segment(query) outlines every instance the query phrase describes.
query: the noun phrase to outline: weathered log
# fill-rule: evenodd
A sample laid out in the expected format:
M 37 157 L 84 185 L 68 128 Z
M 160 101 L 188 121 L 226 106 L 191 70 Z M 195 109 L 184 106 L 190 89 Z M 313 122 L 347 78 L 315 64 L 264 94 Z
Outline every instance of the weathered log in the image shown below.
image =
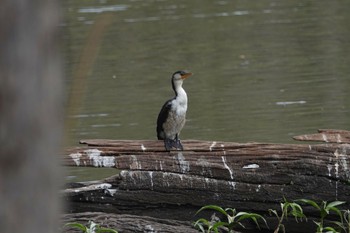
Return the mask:
M 292 138 L 299 141 L 317 141 L 335 143 L 350 143 L 350 131 L 344 130 L 324 129 L 319 129 L 317 134 L 311 134 L 296 136 Z
M 316 200 L 348 200 L 350 193 L 350 188 L 348 184 L 350 180 L 349 162 L 350 144 L 321 144 L 315 145 L 244 143 L 193 141 L 182 141 L 185 151 L 164 152 L 163 142 L 155 141 L 86 140 L 81 142 L 89 146 L 69 149 L 63 163 L 69 166 L 80 166 L 113 167 L 121 169 L 120 173 L 96 184 L 86 184 L 82 187 L 64 190 L 65 196 L 71 201 L 71 211 L 75 212 L 92 211 L 100 211 L 114 213 L 131 214 L 186 221 L 193 220 L 196 212 L 202 205 L 215 204 L 225 207 L 233 207 L 240 211 L 247 211 L 265 213 L 269 209 L 278 209 L 280 201 L 285 197 L 289 200 L 304 198 Z M 305 232 L 305 225 L 300 228 L 294 227 L 292 232 Z M 310 216 L 318 216 L 315 210 L 309 209 Z M 349 208 L 348 204 L 343 208 Z

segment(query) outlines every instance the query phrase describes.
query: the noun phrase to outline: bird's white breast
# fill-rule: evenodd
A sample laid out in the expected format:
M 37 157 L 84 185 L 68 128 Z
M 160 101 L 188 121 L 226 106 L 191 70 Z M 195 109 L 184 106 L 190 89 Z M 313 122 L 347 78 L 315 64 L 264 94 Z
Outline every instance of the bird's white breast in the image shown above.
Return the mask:
M 187 106 L 187 95 L 185 91 L 181 88 L 180 87 L 177 91 L 177 95 L 171 102 L 171 108 L 168 114 L 168 115 L 167 119 L 163 125 L 163 127 L 165 134 L 166 138 L 173 139 L 175 139 L 176 135 L 180 135 L 179 134 L 185 123 L 186 118 Z
M 186 114 L 187 110 L 187 101 L 188 101 L 186 92 L 181 88 L 182 89 L 178 91 L 178 95 L 176 97 L 172 102 L 172 110 L 176 112 L 177 115 L 181 116 Z

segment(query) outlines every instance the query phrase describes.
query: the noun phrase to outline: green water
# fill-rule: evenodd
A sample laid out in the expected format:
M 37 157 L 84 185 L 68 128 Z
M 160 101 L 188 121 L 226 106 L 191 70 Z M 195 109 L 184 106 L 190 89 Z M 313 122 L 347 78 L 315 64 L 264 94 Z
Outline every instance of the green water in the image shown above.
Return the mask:
M 81 101 L 74 114 L 66 117 L 74 121 L 69 130 L 69 145 L 76 145 L 79 139 L 96 138 L 121 139 L 156 139 L 155 124 L 158 113 L 163 103 L 173 96 L 170 83 L 171 74 L 180 69 L 190 70 L 195 74 L 183 83 L 189 98 L 187 122 L 181 134 L 181 139 L 218 140 L 244 142 L 251 141 L 285 143 L 293 143 L 291 136 L 314 132 L 320 128 L 349 129 L 350 108 L 350 65 L 350 1 L 328 0 L 299 1 L 291 0 L 280 1 L 266 0 L 256 1 L 240 0 L 236 1 L 182 0 L 133 0 L 115 1 L 102 0 L 98 1 L 64 1 L 64 47 L 66 58 L 67 88 L 69 88 L 81 58 L 81 54 L 94 24 L 106 14 L 112 14 L 112 20 L 98 43 L 98 52 L 85 80 L 86 84 Z

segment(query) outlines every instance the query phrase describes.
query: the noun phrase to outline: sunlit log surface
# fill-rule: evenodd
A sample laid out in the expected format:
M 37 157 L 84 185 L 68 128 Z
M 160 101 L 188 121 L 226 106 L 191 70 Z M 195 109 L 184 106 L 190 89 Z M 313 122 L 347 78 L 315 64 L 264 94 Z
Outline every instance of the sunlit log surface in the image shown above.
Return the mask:
M 196 212 L 202 205 L 215 204 L 226 207 L 233 207 L 240 211 L 247 211 L 263 213 L 270 209 L 278 209 L 280 201 L 285 197 L 289 200 L 304 198 L 316 200 L 348 200 L 350 193 L 350 179 L 349 162 L 350 144 L 284 144 L 242 143 L 186 140 L 182 142 L 185 150 L 166 152 L 161 141 L 96 140 L 85 140 L 80 142 L 88 146 L 69 149 L 64 157 L 64 165 L 71 166 L 113 167 L 121 170 L 117 175 L 98 182 L 81 184 L 81 187 L 70 187 L 63 191 L 70 204 L 71 212 L 98 211 L 114 213 L 131 214 L 186 221 L 193 220 Z M 288 232 L 305 232 L 305 227 Z M 319 214 L 310 209 L 310 214 L 316 216 Z
M 293 137 L 293 139 L 301 141 L 319 141 L 323 142 L 340 143 L 350 143 L 350 131 L 344 130 L 324 129 L 319 129 L 317 134 L 310 134 L 297 136 Z

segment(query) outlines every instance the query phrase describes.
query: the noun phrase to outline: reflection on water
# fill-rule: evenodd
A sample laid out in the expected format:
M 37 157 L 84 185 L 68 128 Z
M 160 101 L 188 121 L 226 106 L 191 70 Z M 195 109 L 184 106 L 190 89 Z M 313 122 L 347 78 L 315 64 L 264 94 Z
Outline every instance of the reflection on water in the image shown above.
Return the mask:
M 349 73 L 350 35 L 348 23 L 350 19 L 350 1 L 275 1 L 271 0 L 255 1 L 212 1 L 206 0 L 198 1 L 153 0 L 91 1 L 65 1 L 65 39 L 67 76 L 71 79 L 81 59 L 81 54 L 93 27 L 100 20 L 103 14 L 113 14 L 112 22 L 97 45 L 99 49 L 93 64 L 87 72 L 87 85 L 78 113 L 70 117 L 76 121 L 70 131 L 72 146 L 80 139 L 93 138 L 126 139 L 156 139 L 155 124 L 158 112 L 164 101 L 173 96 L 169 78 L 173 72 L 180 69 L 186 69 L 196 73 L 183 84 L 189 96 L 188 120 L 181 136 L 182 139 L 218 140 L 245 142 L 254 141 L 292 143 L 291 136 L 313 132 L 319 128 L 332 128 L 349 129 Z

